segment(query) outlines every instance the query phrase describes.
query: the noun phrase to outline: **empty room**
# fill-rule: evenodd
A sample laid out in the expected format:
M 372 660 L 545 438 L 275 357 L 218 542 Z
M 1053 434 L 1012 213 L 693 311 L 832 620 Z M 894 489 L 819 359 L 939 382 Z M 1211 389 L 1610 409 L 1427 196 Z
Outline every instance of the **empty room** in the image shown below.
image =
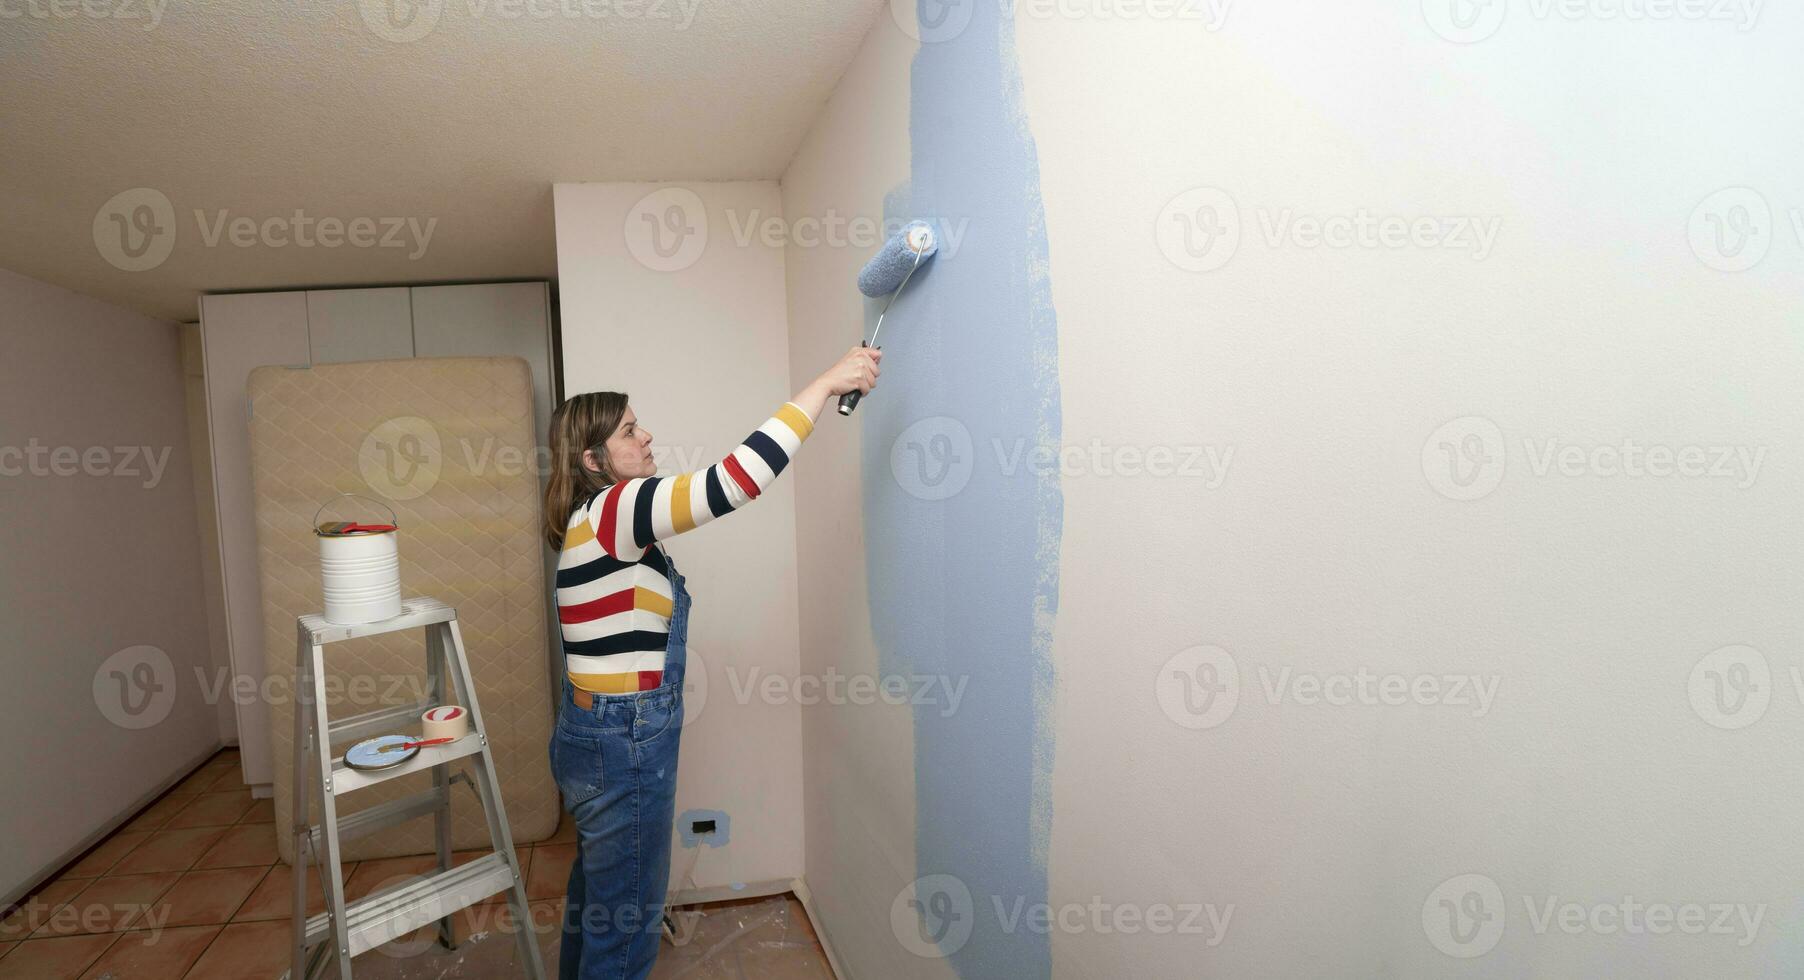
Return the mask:
M 1804 7 L 1737 0 L 0 0 L 0 830 L 0 980 L 623 980 L 1116 980 L 1120 978 L 1799 978 L 1804 963 L 1804 417 Z

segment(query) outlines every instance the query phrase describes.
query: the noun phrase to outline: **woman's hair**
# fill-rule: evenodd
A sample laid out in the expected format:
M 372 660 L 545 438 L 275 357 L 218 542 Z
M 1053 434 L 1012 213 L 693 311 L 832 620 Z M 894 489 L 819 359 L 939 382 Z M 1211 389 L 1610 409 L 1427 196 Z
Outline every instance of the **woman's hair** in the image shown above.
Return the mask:
M 628 394 L 601 390 L 575 395 L 567 399 L 554 411 L 549 428 L 549 473 L 544 496 L 543 529 L 546 540 L 554 550 L 561 550 L 571 514 L 577 505 L 616 481 L 605 444 L 622 420 L 628 403 Z M 583 452 L 593 449 L 602 472 L 591 471 L 583 465 Z

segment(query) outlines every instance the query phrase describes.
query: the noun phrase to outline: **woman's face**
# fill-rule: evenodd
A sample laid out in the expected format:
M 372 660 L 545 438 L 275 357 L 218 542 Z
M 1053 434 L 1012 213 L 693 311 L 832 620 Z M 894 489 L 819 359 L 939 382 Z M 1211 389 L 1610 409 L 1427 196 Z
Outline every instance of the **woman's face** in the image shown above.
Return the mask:
M 621 422 L 612 435 L 604 442 L 610 472 L 619 480 L 656 476 L 656 470 L 651 450 L 652 434 L 638 425 L 630 405 L 625 411 Z M 601 471 L 594 449 L 584 452 L 585 467 L 593 471 Z

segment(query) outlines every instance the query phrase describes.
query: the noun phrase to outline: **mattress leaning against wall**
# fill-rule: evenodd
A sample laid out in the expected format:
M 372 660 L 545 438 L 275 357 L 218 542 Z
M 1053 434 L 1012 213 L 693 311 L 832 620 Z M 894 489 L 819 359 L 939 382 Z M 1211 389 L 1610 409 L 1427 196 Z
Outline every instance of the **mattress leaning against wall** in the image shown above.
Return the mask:
M 391 507 L 398 514 L 401 593 L 435 597 L 455 607 L 516 844 L 546 839 L 555 832 L 561 805 L 545 756 L 553 719 L 546 661 L 548 647 L 531 382 L 527 364 L 519 358 L 439 358 L 259 368 L 249 378 L 251 444 L 275 785 L 276 841 L 283 860 L 292 863 L 292 711 L 297 616 L 323 609 L 313 517 L 316 508 L 339 492 L 361 493 Z M 327 645 L 329 712 L 335 719 L 424 696 L 424 630 L 411 630 Z M 429 852 L 432 820 L 418 819 L 347 843 L 346 861 Z M 453 848 L 489 848 L 486 825 L 475 794 L 453 785 Z M 370 788 L 340 801 L 342 815 L 430 787 L 430 772 L 420 772 Z M 342 500 L 323 517 L 374 519 L 382 509 L 366 500 Z

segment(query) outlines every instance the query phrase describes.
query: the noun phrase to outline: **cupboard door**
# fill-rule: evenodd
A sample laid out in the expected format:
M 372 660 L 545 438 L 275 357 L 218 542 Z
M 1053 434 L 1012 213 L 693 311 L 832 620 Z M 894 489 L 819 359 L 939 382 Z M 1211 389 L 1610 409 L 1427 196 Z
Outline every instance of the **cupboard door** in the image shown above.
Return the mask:
M 329 290 L 310 291 L 306 294 L 309 340 L 313 364 L 376 360 L 411 358 L 414 354 L 410 291 L 408 287 Z
M 202 296 L 201 332 L 208 416 L 213 450 L 215 502 L 219 534 L 219 553 L 230 655 L 235 675 L 262 688 L 265 659 L 256 520 L 249 444 L 247 384 L 250 370 L 263 365 L 308 366 L 310 362 L 307 299 L 303 291 Z M 274 775 L 267 707 L 260 698 L 234 698 L 244 779 L 251 784 L 270 784 Z
M 194 477 L 194 491 L 202 558 L 202 578 L 208 624 L 209 662 L 213 670 L 229 676 L 232 667 L 225 615 L 224 589 L 218 556 L 220 552 L 219 528 L 213 476 L 215 469 L 211 421 L 207 409 L 207 393 L 200 323 L 192 322 L 179 325 L 184 374 L 190 453 Z M 216 705 L 221 740 L 229 744 L 238 741 L 236 708 L 223 697 Z
M 486 356 L 519 356 L 526 360 L 531 369 L 535 398 L 535 440 L 544 441 L 553 404 L 548 286 L 545 282 L 528 282 L 412 287 L 414 354 L 420 357 Z

